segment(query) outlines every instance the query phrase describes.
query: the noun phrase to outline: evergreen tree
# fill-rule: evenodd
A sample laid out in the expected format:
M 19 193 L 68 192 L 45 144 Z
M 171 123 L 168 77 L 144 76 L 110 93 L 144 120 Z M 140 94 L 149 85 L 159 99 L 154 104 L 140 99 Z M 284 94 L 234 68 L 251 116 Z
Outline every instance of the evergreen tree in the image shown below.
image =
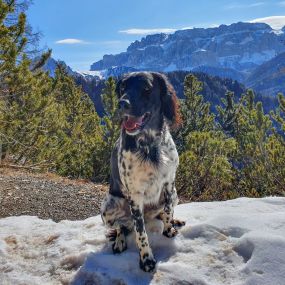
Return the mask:
M 100 120 L 90 99 L 80 88 L 75 85 L 73 78 L 67 75 L 63 67 L 59 66 L 56 72 L 56 77 L 53 79 L 40 69 L 51 54 L 51 50 L 45 53 L 35 62 L 29 59 L 25 50 L 27 44 L 26 31 L 26 17 L 24 13 L 16 11 L 15 1 L 0 1 L 0 31 L 1 35 L 0 42 L 0 133 L 1 159 L 6 157 L 15 163 L 26 165 L 36 165 L 49 170 L 56 171 L 61 174 L 76 177 L 92 177 L 94 156 L 98 156 L 102 142 L 102 128 L 100 124 Z M 18 21 L 14 20 L 17 13 Z
M 234 176 L 228 158 L 234 151 L 236 147 L 234 139 L 227 139 L 221 131 L 216 131 L 214 119 L 214 115 L 210 111 L 210 104 L 204 102 L 203 97 L 200 93 L 202 89 L 202 83 L 198 81 L 196 77 L 192 75 L 188 75 L 185 79 L 184 84 L 184 89 L 185 99 L 181 105 L 181 111 L 183 123 L 183 127 L 175 135 L 181 153 L 180 158 L 180 163 L 177 175 L 177 188 L 179 193 L 186 196 L 192 200 L 200 200 L 223 199 L 235 196 L 230 190 Z
M 235 101 L 235 94 L 229 91 L 225 93 L 225 98 L 222 98 L 221 100 L 224 106 L 223 107 L 218 105 L 217 107 L 218 115 L 218 121 L 221 129 L 229 136 L 235 137 L 235 138 L 239 136 L 241 131 L 240 120 L 242 113 L 242 108 L 246 96 L 242 96 L 238 102 L 237 104 Z
M 55 159 L 57 172 L 63 175 L 68 175 L 74 177 L 91 177 L 93 174 L 93 166 L 94 156 L 96 157 L 99 153 L 100 149 L 99 148 L 102 144 L 102 129 L 100 123 L 100 119 L 91 100 L 88 95 L 82 92 L 81 88 L 76 86 L 72 77 L 68 75 L 64 67 L 59 65 L 57 69 L 53 84 L 53 96 L 58 106 L 57 114 L 63 118 L 59 119 L 62 123 L 60 127 L 57 130 L 57 142 L 56 146 L 57 154 Z M 104 164 L 104 161 L 100 160 L 100 163 Z
M 280 130 L 283 132 L 283 136 L 284 138 L 285 128 L 285 96 L 281 93 L 279 93 L 278 96 L 279 106 L 276 111 L 277 112 L 271 112 L 271 114 L 276 123 L 280 126 Z
M 227 93 L 224 102 L 225 107 L 218 107 L 220 125 L 223 131 L 230 137 L 234 138 L 237 143 L 237 150 L 235 154 L 231 159 L 232 164 L 235 171 L 235 187 L 240 195 L 255 196 L 264 196 L 271 187 L 272 182 L 270 178 L 270 172 L 269 168 L 270 163 L 268 159 L 267 144 L 268 138 L 272 131 L 272 123 L 269 116 L 264 114 L 262 103 L 260 102 L 255 103 L 255 96 L 253 90 L 248 90 L 236 104 L 234 101 L 234 97 L 232 93 Z
M 214 125 L 214 115 L 210 113 L 210 105 L 208 102 L 204 102 L 203 96 L 200 93 L 202 89 L 202 84 L 194 75 L 190 74 L 185 77 L 184 84 L 184 91 L 185 99 L 181 100 L 181 104 L 180 109 L 183 125 L 174 135 L 175 141 L 176 141 L 179 152 L 183 151 L 184 147 L 186 143 L 186 138 L 191 132 L 196 131 L 208 131 L 213 129 Z
M 118 113 L 118 99 L 117 95 L 115 91 L 116 87 L 116 83 L 113 77 L 109 77 L 105 83 L 105 87 L 101 96 L 103 104 L 104 110 L 104 115 L 102 119 L 103 135 L 104 140 L 101 149 L 101 153 L 100 157 L 101 157 L 105 163 L 101 164 L 97 161 L 99 160 L 95 160 L 94 165 L 94 170 L 95 175 L 99 180 L 108 181 L 110 173 L 110 163 L 109 163 L 112 150 L 119 136 L 120 129 Z
M 116 87 L 116 83 L 113 77 L 109 77 L 105 84 L 106 86 L 101 95 L 105 114 L 104 113 L 103 122 L 105 135 L 105 139 L 108 146 L 112 148 L 119 136 L 120 126 L 119 127 L 118 106 L 118 99 L 117 95 L 115 91 Z
M 233 187 L 234 173 L 229 159 L 236 150 L 236 143 L 234 139 L 226 137 L 222 132 L 212 131 L 194 131 L 188 135 L 185 147 L 185 151 L 181 154 L 179 159 L 180 161 L 176 181 L 177 189 L 179 194 L 186 197 L 191 200 L 221 200 L 238 197 L 238 195 Z

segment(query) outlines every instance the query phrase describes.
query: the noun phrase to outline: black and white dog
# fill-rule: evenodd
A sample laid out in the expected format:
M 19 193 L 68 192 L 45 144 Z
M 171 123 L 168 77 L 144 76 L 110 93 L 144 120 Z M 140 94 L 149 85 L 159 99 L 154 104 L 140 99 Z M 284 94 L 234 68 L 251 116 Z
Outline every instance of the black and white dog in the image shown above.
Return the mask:
M 177 99 L 173 88 L 169 83 L 164 75 L 152 72 L 139 72 L 129 74 L 117 83 L 117 92 L 120 97 L 119 106 L 122 118 L 121 133 L 113 151 L 111 161 L 111 179 L 109 192 L 102 205 L 101 212 L 102 218 L 105 224 L 112 229 L 108 236 L 113 243 L 112 247 L 114 253 L 120 253 L 126 249 L 126 235 L 134 229 L 136 238 L 136 242 L 140 252 L 140 267 L 145 271 L 149 272 L 154 270 L 156 262 L 151 249 L 145 227 L 145 221 L 157 218 L 162 220 L 164 225 L 163 234 L 170 238 L 177 234 L 177 228 L 186 223 L 173 219 L 173 208 L 179 203 L 174 183 L 176 170 L 178 165 L 178 153 L 168 128 L 179 123 L 179 119 Z

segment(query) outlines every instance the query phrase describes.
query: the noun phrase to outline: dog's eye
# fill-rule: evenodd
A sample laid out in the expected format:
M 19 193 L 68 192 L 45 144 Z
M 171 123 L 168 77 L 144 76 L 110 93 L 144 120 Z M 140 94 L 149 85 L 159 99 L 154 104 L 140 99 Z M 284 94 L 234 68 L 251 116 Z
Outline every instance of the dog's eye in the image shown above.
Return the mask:
M 151 87 L 147 86 L 144 88 L 144 93 L 146 94 L 150 94 L 151 90 Z

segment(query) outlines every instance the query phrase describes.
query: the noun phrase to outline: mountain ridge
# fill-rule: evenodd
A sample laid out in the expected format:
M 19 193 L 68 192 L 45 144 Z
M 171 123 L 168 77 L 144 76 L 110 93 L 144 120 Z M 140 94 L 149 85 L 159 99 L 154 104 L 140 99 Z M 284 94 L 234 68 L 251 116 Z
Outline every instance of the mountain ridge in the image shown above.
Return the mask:
M 285 36 L 283 30 L 278 33 L 267 24 L 263 23 L 249 23 L 240 22 L 229 25 L 223 25 L 213 28 L 196 28 L 184 30 L 179 30 L 171 34 L 156 34 L 147 36 L 130 44 L 126 51 L 115 55 L 104 55 L 103 59 L 92 64 L 90 70 L 96 71 L 119 67 L 134 68 L 141 70 L 151 70 L 169 72 L 167 71 L 184 70 L 191 71 L 196 68 L 200 68 L 204 66 L 231 69 L 246 75 L 258 66 L 285 51 Z

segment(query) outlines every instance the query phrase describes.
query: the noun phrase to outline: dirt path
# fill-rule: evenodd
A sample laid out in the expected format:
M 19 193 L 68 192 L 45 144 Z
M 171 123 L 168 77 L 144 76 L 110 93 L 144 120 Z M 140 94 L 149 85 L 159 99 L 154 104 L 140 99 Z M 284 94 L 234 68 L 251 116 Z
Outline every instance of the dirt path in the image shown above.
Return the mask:
M 0 218 L 9 216 L 28 215 L 37 216 L 43 219 L 51 219 L 55 221 L 59 221 L 64 219 L 73 220 L 81 220 L 99 214 L 101 202 L 108 188 L 106 185 L 95 184 L 89 181 L 79 180 L 72 180 L 60 177 L 53 174 L 34 174 L 27 172 L 0 168 Z

